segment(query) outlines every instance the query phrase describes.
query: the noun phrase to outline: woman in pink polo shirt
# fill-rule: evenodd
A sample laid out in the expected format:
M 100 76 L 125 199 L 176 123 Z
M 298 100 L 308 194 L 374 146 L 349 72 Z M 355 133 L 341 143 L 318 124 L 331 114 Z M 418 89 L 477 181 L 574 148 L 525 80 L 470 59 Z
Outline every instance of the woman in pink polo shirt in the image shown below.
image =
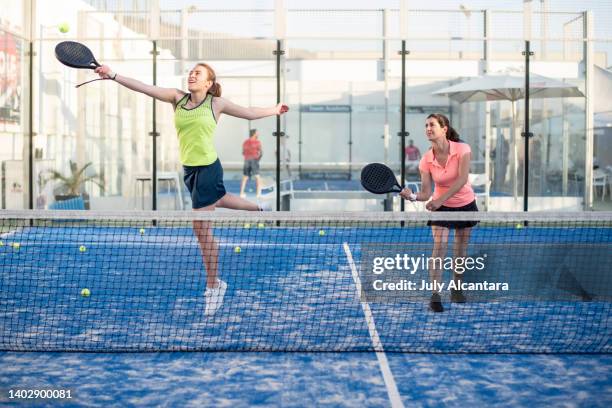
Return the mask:
M 416 201 L 428 201 L 432 195 L 432 179 L 435 186 L 433 193 L 433 199 L 426 204 L 426 208 L 431 211 L 478 211 L 473 190 L 468 180 L 471 156 L 471 150 L 469 145 L 460 141 L 458 133 L 451 127 L 448 118 L 441 114 L 432 114 L 427 117 L 425 127 L 426 135 L 432 146 L 424 155 L 419 164 L 419 169 L 421 176 L 421 190 L 416 195 Z M 434 240 L 434 247 L 432 257 L 444 258 L 446 254 L 450 229 L 454 229 L 455 233 L 454 244 L 454 257 L 466 257 L 468 245 L 472 227 L 476 225 L 476 221 L 429 221 L 428 225 L 432 227 L 432 233 Z M 435 313 L 444 311 L 439 292 L 434 290 L 430 303 L 430 307 Z M 457 303 L 465 303 L 465 298 L 461 290 L 451 289 L 451 301 Z M 442 269 L 431 268 L 430 275 L 432 282 L 442 283 Z M 410 199 L 411 189 L 406 188 L 399 194 L 405 199 Z M 453 279 L 456 284 L 460 284 L 460 275 L 454 272 Z

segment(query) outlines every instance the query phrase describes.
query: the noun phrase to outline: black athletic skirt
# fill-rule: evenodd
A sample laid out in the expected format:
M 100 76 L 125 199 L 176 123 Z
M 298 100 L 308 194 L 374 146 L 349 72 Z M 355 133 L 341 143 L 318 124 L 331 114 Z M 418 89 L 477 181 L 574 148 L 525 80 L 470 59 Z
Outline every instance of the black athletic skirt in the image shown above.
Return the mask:
M 434 221 L 428 221 L 427 226 L 438 226 L 453 229 L 471 228 L 477 225 L 478 221 Z M 463 212 L 472 211 L 477 212 L 478 208 L 475 199 L 474 201 L 464 206 L 458 207 L 452 207 L 442 206 L 435 212 L 455 212 L 459 211 Z
M 184 181 L 191 195 L 192 203 L 192 208 L 196 209 L 208 206 L 215 203 L 224 196 L 226 192 L 223 181 L 223 169 L 218 158 L 216 161 L 209 165 L 201 166 L 184 166 Z

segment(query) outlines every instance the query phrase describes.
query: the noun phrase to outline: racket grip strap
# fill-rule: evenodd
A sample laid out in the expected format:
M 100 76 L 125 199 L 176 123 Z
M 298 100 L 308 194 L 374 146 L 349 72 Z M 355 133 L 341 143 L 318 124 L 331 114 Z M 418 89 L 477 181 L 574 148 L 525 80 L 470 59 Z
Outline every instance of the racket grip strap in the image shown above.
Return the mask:
M 416 201 L 417 199 L 417 195 L 415 193 L 411 193 L 409 196 L 409 200 L 412 201 Z
M 90 80 L 79 84 L 74 87 L 77 88 L 78 88 L 86 84 L 97 81 L 102 80 L 107 80 L 111 78 L 98 78 L 96 79 Z

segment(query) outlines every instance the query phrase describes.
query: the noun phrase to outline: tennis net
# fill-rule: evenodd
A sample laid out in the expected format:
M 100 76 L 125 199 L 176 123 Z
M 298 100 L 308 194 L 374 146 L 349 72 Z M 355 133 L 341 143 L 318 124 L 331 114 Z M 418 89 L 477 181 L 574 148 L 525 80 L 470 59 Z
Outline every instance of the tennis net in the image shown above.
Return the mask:
M 612 213 L 320 213 L 171 212 L 105 213 L 81 211 L 5 211 L 0 214 L 0 350 L 129 352 L 136 351 L 363 351 L 469 353 L 612 353 Z M 432 237 L 431 221 L 479 221 L 468 237 L 465 230 L 459 235 Z M 436 313 L 429 308 L 433 290 L 440 294 L 444 311 Z

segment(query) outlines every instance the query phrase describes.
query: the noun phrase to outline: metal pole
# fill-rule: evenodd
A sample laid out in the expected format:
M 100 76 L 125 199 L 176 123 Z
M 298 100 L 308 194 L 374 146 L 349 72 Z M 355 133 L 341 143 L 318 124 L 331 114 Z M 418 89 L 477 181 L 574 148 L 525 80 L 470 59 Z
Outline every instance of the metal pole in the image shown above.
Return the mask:
M 389 88 L 389 80 L 388 76 L 389 64 L 389 43 L 386 39 L 388 32 L 389 9 L 382 9 L 383 17 L 383 35 L 385 39 L 383 39 L 383 55 L 384 103 L 384 131 L 383 135 L 384 149 L 384 163 L 389 165 Z M 387 194 L 384 203 L 384 211 L 393 211 L 393 194 Z
M 28 117 L 28 191 L 28 207 L 31 211 L 34 207 L 33 188 L 34 180 L 33 176 L 34 168 L 33 145 L 33 139 L 34 135 L 33 126 L 33 70 L 34 48 L 33 40 L 30 40 L 29 45 L 29 98 L 28 102 L 29 106 Z
M 280 139 L 283 135 L 281 131 L 281 124 L 280 115 L 276 115 L 276 130 L 275 134 L 276 138 L 276 210 L 280 212 L 281 206 L 281 182 L 280 178 L 281 160 L 281 146 Z M 280 103 L 280 93 L 281 91 L 280 86 L 281 72 L 280 66 L 281 60 L 281 56 L 285 52 L 281 49 L 282 47 L 281 40 L 277 40 L 277 46 L 274 53 L 276 56 L 276 103 Z
M 490 196 L 492 180 L 491 179 L 491 132 L 491 102 L 485 101 L 485 167 L 484 171 L 486 180 L 485 189 L 485 195 L 484 210 L 489 212 L 490 202 Z M 489 38 L 490 16 L 489 10 L 483 10 L 483 35 L 485 39 L 483 43 L 483 48 L 484 74 L 488 74 L 490 70 L 490 60 L 489 62 L 491 44 Z M 499 149 L 497 154 L 500 154 Z
M 152 97 L 152 131 L 149 135 L 153 137 L 152 144 L 152 209 L 153 211 L 157 210 L 157 138 L 159 135 L 156 124 L 156 99 Z M 151 53 L 153 57 L 153 86 L 157 85 L 157 57 L 158 53 L 157 48 L 157 41 L 152 41 L 153 47 Z
M 514 205 L 516 205 L 518 201 L 518 140 L 519 140 L 517 130 L 516 132 L 517 124 L 516 126 L 517 110 L 517 101 L 513 100 L 511 103 L 512 105 L 511 114 L 512 118 L 511 125 L 511 134 L 513 157 L 513 172 L 512 176 L 513 184 L 513 191 Z
M 405 103 L 406 85 L 405 76 L 406 68 L 405 64 L 406 48 L 406 41 L 402 39 L 402 48 L 400 52 L 401 56 L 401 100 L 400 104 L 401 126 L 401 130 L 400 134 L 401 138 L 400 161 L 401 177 L 401 186 L 405 186 L 405 159 L 406 119 L 406 107 Z M 400 200 L 400 211 L 405 211 L 405 204 L 404 200 Z
M 593 178 L 594 126 L 594 46 L 593 42 L 594 24 L 593 11 L 586 11 L 584 14 L 584 36 L 586 39 L 583 46 L 585 87 L 585 125 L 586 136 L 585 145 L 585 177 L 584 208 L 587 210 L 593 210 Z
M 561 102 L 562 104 L 562 172 L 562 193 L 565 197 L 568 193 L 568 184 L 569 180 L 568 178 L 569 156 L 569 123 L 566 118 L 567 112 L 566 100 L 564 97 Z M 547 158 L 548 156 L 548 146 L 550 143 L 550 131 L 547 138 Z M 550 124 L 547 128 L 550 129 Z M 550 122 L 550 118 L 548 121 Z M 548 159 L 547 162 L 548 165 Z
M 353 154 L 352 148 L 353 144 L 352 135 L 352 122 L 353 100 L 353 83 L 352 80 L 349 84 L 349 96 L 348 94 L 349 102 L 349 111 L 348 116 L 349 114 L 348 122 L 349 127 L 348 142 L 348 180 L 352 180 L 352 160 Z
M 529 69 L 530 56 L 534 54 L 530 50 L 530 41 L 525 41 L 525 100 L 525 126 L 522 135 L 524 138 L 524 185 L 523 192 L 524 196 L 523 203 L 523 211 L 528 212 L 528 199 L 529 161 L 529 145 L 530 137 L 532 137 L 532 133 L 530 133 L 529 104 L 530 100 L 529 83 L 529 78 L 530 74 Z
M 302 177 L 302 96 L 301 87 L 302 81 L 298 81 L 299 97 L 299 102 L 298 125 L 298 178 L 301 179 Z
M 276 97 L 277 105 L 281 100 L 281 55 L 285 54 L 282 48 L 282 41 L 286 36 L 286 32 L 287 12 L 284 0 L 275 0 L 274 5 L 274 34 L 277 41 L 275 53 L 276 57 Z M 276 136 L 276 210 L 280 212 L 281 208 L 281 139 L 284 135 L 281 131 L 281 117 L 277 114 L 276 121 L 276 132 L 274 132 Z M 286 148 L 286 143 L 282 143 Z M 279 220 L 276 225 L 280 225 Z

